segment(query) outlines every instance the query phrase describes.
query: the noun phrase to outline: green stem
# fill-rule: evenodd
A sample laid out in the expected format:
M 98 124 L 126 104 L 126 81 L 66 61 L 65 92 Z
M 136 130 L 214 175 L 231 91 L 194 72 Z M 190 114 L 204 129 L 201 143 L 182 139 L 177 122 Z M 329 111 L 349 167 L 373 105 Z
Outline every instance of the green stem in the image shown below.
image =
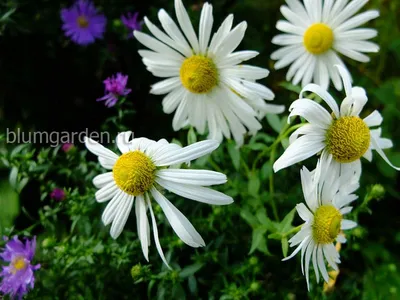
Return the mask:
M 270 176 L 269 177 L 269 185 L 271 204 L 273 212 L 274 217 L 279 223 L 279 218 L 275 201 L 274 196 L 274 172 L 271 172 Z M 272 148 L 270 155 L 270 164 L 272 164 L 272 163 L 275 158 L 275 151 L 276 147 Z
M 276 148 L 277 145 L 292 132 L 301 127 L 305 124 L 301 123 L 293 126 L 289 128 L 288 129 L 289 125 L 287 123 L 280 133 L 275 141 L 268 147 L 258 154 L 254 162 L 253 163 L 252 170 L 254 171 L 256 167 L 258 162 L 269 152 L 273 150 L 272 149 Z
M 296 227 L 295 227 L 283 235 L 285 237 L 290 236 L 288 235 L 294 234 L 300 231 L 303 225 L 302 223 L 301 225 L 300 225 Z

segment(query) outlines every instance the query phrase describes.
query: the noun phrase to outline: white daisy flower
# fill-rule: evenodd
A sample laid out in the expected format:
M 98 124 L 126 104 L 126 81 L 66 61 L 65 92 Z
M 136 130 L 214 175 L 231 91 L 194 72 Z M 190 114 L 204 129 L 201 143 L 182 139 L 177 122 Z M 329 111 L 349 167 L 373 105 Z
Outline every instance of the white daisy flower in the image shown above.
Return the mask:
M 299 215 L 305 222 L 302 226 L 300 231 L 292 237 L 289 241 L 291 247 L 298 246 L 291 255 L 282 260 L 287 260 L 292 258 L 301 250 L 301 266 L 303 275 L 305 275 L 308 289 L 309 289 L 309 270 L 311 259 L 314 269 L 318 283 L 320 273 L 323 279 L 328 282 L 329 278 L 325 263 L 325 259 L 332 268 L 337 271 L 340 260 L 340 256 L 334 245 L 335 241 L 345 244 L 346 240 L 341 230 L 352 229 L 358 225 L 353 221 L 343 219 L 343 216 L 351 211 L 352 207 L 347 205 L 358 198 L 353 192 L 358 189 L 359 185 L 358 181 L 359 175 L 357 170 L 350 168 L 340 171 L 326 172 L 327 166 L 319 160 L 316 168 L 312 173 L 305 167 L 300 171 L 302 187 L 305 200 L 307 206 L 302 203 L 296 205 L 296 209 Z
M 337 64 L 345 66 L 338 53 L 360 62 L 367 62 L 371 59 L 363 53 L 379 52 L 379 46 L 367 40 L 377 36 L 377 30 L 357 27 L 379 16 L 379 11 L 372 10 L 355 15 L 369 0 L 355 0 L 351 1 L 345 0 L 305 0 L 304 5 L 298 0 L 286 0 L 287 6 L 281 6 L 281 12 L 288 21 L 278 20 L 276 27 L 284 33 L 274 37 L 271 42 L 284 47 L 272 53 L 271 58 L 277 61 L 274 68 L 279 70 L 291 64 L 285 79 L 297 85 L 300 81 L 303 87 L 309 83 L 314 82 L 327 89 L 331 79 L 336 89 L 342 90 L 342 84 L 337 69 L 332 66 Z
M 155 243 L 158 251 L 164 263 L 168 266 L 159 241 L 157 227 L 150 198 L 152 196 L 164 212 L 171 226 L 180 239 L 190 246 L 195 247 L 205 246 L 204 240 L 185 216 L 159 191 L 160 187 L 188 199 L 215 205 L 225 205 L 233 202 L 232 198 L 222 193 L 205 187 L 224 183 L 228 180 L 225 175 L 214 171 L 179 169 L 175 166 L 196 159 L 213 151 L 219 146 L 219 142 L 212 140 L 207 140 L 195 143 L 183 148 L 175 144 L 169 143 L 164 139 L 155 142 L 146 138 L 136 138 L 129 141 L 132 132 L 128 131 L 118 134 L 116 141 L 117 145 L 122 155 L 118 155 L 89 138 L 85 138 L 85 144 L 89 151 L 97 155 L 100 163 L 109 172 L 96 176 L 93 180 L 94 185 L 99 189 L 95 195 L 97 202 L 105 202 L 110 200 L 103 213 L 102 220 L 105 225 L 111 224 L 110 235 L 115 239 L 120 235 L 125 225 L 135 201 L 135 210 L 137 221 L 137 228 L 144 256 L 148 261 L 148 248 L 150 244 L 150 229 L 147 214 L 149 209 L 152 222 Z
M 175 7 L 176 15 L 180 28 L 176 24 L 163 8 L 158 13 L 159 20 L 165 33 L 146 18 L 144 20 L 149 30 L 155 38 L 136 30 L 134 34 L 138 41 L 151 50 L 139 50 L 147 69 L 155 76 L 167 78 L 153 85 L 150 92 L 154 94 L 167 94 L 162 103 L 165 114 L 175 112 L 172 127 L 176 131 L 190 124 L 202 135 L 208 127 L 209 138 L 221 141 L 223 137 L 230 138 L 231 134 L 239 145 L 243 144 L 243 137 L 246 132 L 254 133 L 262 127 L 257 118 L 264 117 L 266 113 L 274 114 L 283 112 L 285 106 L 268 104 L 264 100 L 272 100 L 274 96 L 273 92 L 263 85 L 254 81 L 266 77 L 270 72 L 266 69 L 240 63 L 259 55 L 256 51 L 234 51 L 243 39 L 247 25 L 246 22 L 242 22 L 232 29 L 233 15 L 229 15 L 224 21 L 216 33 L 211 38 L 211 34 L 213 22 L 212 5 L 205 3 L 201 13 L 198 39 L 190 20 L 181 0 L 175 0 Z
M 349 73 L 343 67 L 336 65 L 344 84 L 346 96 L 339 108 L 332 96 L 323 88 L 315 84 L 309 84 L 301 91 L 299 99 L 293 102 L 289 109 L 290 113 L 288 120 L 293 116 L 301 116 L 309 122 L 295 131 L 289 139 L 289 146 L 273 166 L 275 172 L 308 158 L 322 151 L 321 159 L 330 161 L 333 168 L 338 168 L 340 164 L 357 164 L 360 169 L 360 158 L 363 157 L 370 161 L 372 160 L 372 150 L 376 150 L 385 161 L 392 167 L 399 171 L 388 159 L 382 149 L 390 148 L 394 145 L 391 140 L 386 138 L 381 138 L 381 128 L 371 129 L 371 127 L 380 126 L 383 120 L 381 114 L 376 110 L 362 120 L 359 115 L 368 99 L 365 90 L 360 87 L 352 87 Z M 303 98 L 304 92 L 313 92 L 322 98 L 330 108 L 331 113 L 314 101 Z

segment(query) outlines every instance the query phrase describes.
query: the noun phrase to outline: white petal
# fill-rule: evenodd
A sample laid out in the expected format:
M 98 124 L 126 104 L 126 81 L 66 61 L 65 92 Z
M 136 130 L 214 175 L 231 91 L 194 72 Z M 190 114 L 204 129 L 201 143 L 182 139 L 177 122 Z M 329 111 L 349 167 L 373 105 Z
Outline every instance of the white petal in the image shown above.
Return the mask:
M 216 61 L 220 68 L 222 68 L 235 65 L 247 60 L 253 58 L 259 54 L 257 51 L 238 51 L 233 53 L 229 54 L 225 57 L 221 57 L 220 61 Z
M 122 232 L 129 216 L 134 200 L 134 196 L 129 196 L 124 199 L 123 199 L 117 209 L 117 212 L 111 226 L 110 234 L 113 239 L 117 239 Z
M 303 220 L 307 222 L 308 221 L 312 219 L 313 219 L 313 215 L 307 208 L 303 203 L 302 203 L 296 205 L 296 209 L 299 215 Z
M 183 59 L 183 56 L 168 46 L 152 37 L 146 34 L 139 31 L 134 31 L 134 35 L 137 40 L 145 46 L 150 49 L 156 52 L 160 53 L 164 53 L 175 58 L 179 60 Z
M 93 178 L 93 183 L 96 188 L 101 188 L 110 183 L 114 180 L 113 178 L 113 174 L 112 172 L 108 172 L 103 174 L 97 175 L 97 176 Z
M 139 238 L 141 243 L 142 251 L 147 261 L 149 261 L 148 256 L 148 249 L 150 242 L 148 238 L 149 223 L 148 220 L 146 212 L 146 206 L 145 204 L 143 195 L 141 195 L 136 197 L 135 210 L 136 217 L 137 219 L 137 227 Z
M 119 206 L 124 199 L 128 198 L 129 195 L 124 192 L 125 191 L 119 190 L 118 191 L 111 200 L 106 207 L 102 215 L 102 220 L 105 226 L 109 224 L 113 221 L 116 214 Z
M 206 140 L 204 141 L 200 141 L 180 149 L 177 149 L 166 154 L 156 158 L 154 162 L 157 166 L 167 166 L 171 165 L 185 162 L 193 160 L 212 152 L 219 147 L 219 142 L 212 140 Z
M 85 145 L 89 151 L 98 156 L 101 157 L 108 159 L 114 162 L 118 159 L 118 155 L 115 154 L 115 153 L 108 149 L 103 146 L 97 142 L 91 139 L 92 138 L 85 137 L 84 139 Z
M 313 252 L 315 247 L 316 247 L 314 242 L 311 238 L 311 240 L 306 250 L 304 262 L 304 268 L 308 290 L 310 289 L 309 286 L 309 272 L 310 262 L 311 256 Z
M 180 239 L 185 243 L 190 246 L 195 247 L 200 247 L 205 246 L 205 242 L 200 235 L 193 226 L 184 215 L 157 190 L 153 187 L 151 190 L 151 194 L 160 206 L 165 214 L 171 226 Z
M 308 240 L 308 238 L 307 238 L 303 240 L 298 247 L 294 250 L 290 256 L 286 257 L 283 259 L 281 260 L 284 261 L 288 260 L 292 258 L 301 250 L 304 245 Z
M 400 168 L 393 165 L 389 160 L 386 155 L 383 151 L 375 137 L 372 134 L 371 136 L 371 143 L 374 148 L 378 153 L 385 161 L 387 163 L 393 168 L 398 171 L 400 171 Z
M 367 126 L 370 127 L 376 126 L 380 126 L 383 120 L 383 118 L 379 111 L 375 110 L 372 113 L 365 118 L 363 119 Z
M 309 84 L 303 88 L 300 93 L 299 98 L 304 98 L 303 95 L 304 92 L 311 92 L 316 94 L 324 100 L 332 110 L 336 117 L 340 117 L 339 108 L 336 102 L 330 94 L 319 86 L 315 84 Z
M 352 1 L 341 11 L 333 18 L 330 24 L 333 28 L 337 26 L 352 16 L 364 6 L 368 1 L 369 0 L 355 0 L 357 1 Z
M 220 192 L 207 188 L 203 187 L 177 183 L 162 179 L 158 178 L 157 177 L 156 182 L 169 191 L 186 198 L 197 201 L 209 204 L 218 205 L 224 205 L 231 204 L 233 201 L 232 197 L 226 195 Z
M 379 16 L 379 12 L 375 10 L 369 10 L 371 11 L 367 11 L 349 19 L 336 28 L 335 27 L 334 33 L 337 32 L 346 31 L 352 29 L 369 21 L 378 17 Z
M 152 34 L 159 40 L 166 44 L 172 48 L 177 50 L 183 54 L 190 57 L 191 53 L 192 55 L 190 47 L 183 45 L 170 38 L 170 37 L 160 30 L 159 28 L 149 21 L 147 17 L 145 17 L 144 20 L 146 24 L 146 25 Z M 172 59 L 179 59 L 181 55 L 176 55 L 170 56 L 167 58 Z M 144 56 L 142 54 L 143 50 L 139 50 L 139 55 Z M 163 57 L 165 57 L 166 53 L 163 53 Z
M 326 135 L 326 131 L 317 126 L 310 124 L 305 124 L 299 128 L 290 135 L 289 140 L 289 144 L 292 144 L 299 136 L 300 135 L 307 135 L 322 136 Z
M 232 14 L 225 18 L 225 19 L 217 31 L 213 36 L 208 49 L 209 53 L 214 55 L 215 50 L 221 43 L 225 38 L 228 33 L 230 32 L 233 22 L 233 18 L 234 18 Z
M 312 261 L 313 265 L 317 283 L 319 283 L 319 270 L 318 266 L 317 257 L 318 245 L 315 245 L 314 249 L 313 250 L 312 257 Z
M 318 266 L 321 272 L 322 277 L 323 277 L 326 282 L 329 282 L 329 276 L 327 271 L 326 268 L 324 260 L 323 252 L 322 247 L 324 246 L 320 245 L 319 245 L 317 254 Z
M 351 97 L 352 93 L 351 94 L 352 88 L 352 83 L 349 71 L 342 66 L 340 65 L 335 65 L 336 69 L 337 68 L 340 75 L 342 79 L 345 90 L 346 95 L 347 97 Z M 342 114 L 343 113 L 342 111 L 342 107 L 341 110 Z
M 122 154 L 123 153 L 130 151 L 129 147 L 130 137 L 132 133 L 132 131 L 125 131 L 127 132 L 122 132 L 117 135 L 116 142 L 117 146 Z
M 303 36 L 303 35 L 305 31 L 305 27 L 302 27 L 294 25 L 286 21 L 283 21 L 281 20 L 277 22 L 276 27 L 279 30 L 286 33 Z
M 178 21 L 180 26 L 186 37 L 189 41 L 195 53 L 199 53 L 199 43 L 188 14 L 181 0 L 175 0 L 175 10 Z
M 306 119 L 310 123 L 316 126 L 326 129 L 330 126 L 332 122 L 332 118 L 326 109 L 316 102 L 308 99 L 300 99 L 293 102 L 289 108 L 290 114 L 287 121 L 289 121 L 291 116 L 300 116 Z
M 262 68 L 249 65 L 237 65 L 239 66 L 235 66 L 228 68 L 226 68 L 221 71 L 222 75 L 231 76 L 253 80 L 258 80 L 264 78 L 268 76 L 269 72 L 267 69 Z
M 274 36 L 271 42 L 274 44 L 282 46 L 292 45 L 297 44 L 295 45 L 300 45 L 303 41 L 303 37 L 301 36 L 289 34 L 280 34 L 275 36 Z
M 152 86 L 150 92 L 150 93 L 158 95 L 164 94 L 168 93 L 177 88 L 180 86 L 181 86 L 181 81 L 179 77 L 172 77 L 159 82 L 153 85 Z
M 210 39 L 211 32 L 213 23 L 212 6 L 206 2 L 203 6 L 201 13 L 199 29 L 199 37 L 200 53 L 205 54 L 207 49 L 208 44 Z
M 350 213 L 352 209 L 352 207 L 348 206 L 349 207 L 345 207 L 341 209 L 340 208 L 340 213 L 343 215 Z
M 220 58 L 225 56 L 229 54 L 236 49 L 242 40 L 244 36 L 247 27 L 247 23 L 244 21 L 239 24 L 226 36 L 224 40 L 215 51 L 215 55 Z
M 344 230 L 355 228 L 357 225 L 357 223 L 353 221 L 349 220 L 342 220 L 341 225 L 341 229 Z
M 285 151 L 279 159 L 275 162 L 273 166 L 274 172 L 278 171 L 289 166 L 304 160 L 312 156 L 320 151 L 325 148 L 325 144 L 323 142 L 325 138 L 317 136 L 318 137 L 312 136 L 302 136 L 292 143 Z
M 304 165 L 300 172 L 301 182 L 304 198 L 308 206 L 311 210 L 313 212 L 317 209 L 318 205 L 318 201 L 317 196 L 315 183 L 314 183 L 312 178 L 312 174 Z
M 171 270 L 173 269 L 169 266 L 169 265 L 165 257 L 162 249 L 160 243 L 158 234 L 158 230 L 154 214 L 151 204 L 150 200 L 149 200 L 148 196 L 146 196 L 147 204 L 149 208 L 152 221 L 152 225 L 155 243 L 157 250 L 162 260 L 167 267 Z
M 119 189 L 117 185 L 115 183 L 113 179 L 112 181 L 107 184 L 95 193 L 95 197 L 97 202 L 102 203 L 100 202 L 105 202 L 109 200 L 114 197 L 114 196 L 117 192 Z
M 116 160 L 112 160 L 107 158 L 102 157 L 98 157 L 98 160 L 101 166 L 106 169 L 111 170 L 115 164 Z
M 184 51 L 185 56 L 189 56 L 192 54 L 190 50 L 191 50 L 186 40 L 176 24 L 164 9 L 160 9 L 158 13 L 158 17 L 163 28 L 170 37 L 175 41 L 177 45 L 180 45 L 180 49 L 185 49 L 185 53 Z
M 185 98 L 184 95 L 186 92 L 185 88 L 181 87 L 176 89 L 172 91 L 162 100 L 163 110 L 166 114 L 169 114 L 173 112 L 178 106 L 183 98 Z
M 185 184 L 205 186 L 221 184 L 226 183 L 227 179 L 226 175 L 218 172 L 205 170 L 171 169 L 162 169 L 164 170 L 159 170 L 156 174 L 157 177 L 172 182 Z

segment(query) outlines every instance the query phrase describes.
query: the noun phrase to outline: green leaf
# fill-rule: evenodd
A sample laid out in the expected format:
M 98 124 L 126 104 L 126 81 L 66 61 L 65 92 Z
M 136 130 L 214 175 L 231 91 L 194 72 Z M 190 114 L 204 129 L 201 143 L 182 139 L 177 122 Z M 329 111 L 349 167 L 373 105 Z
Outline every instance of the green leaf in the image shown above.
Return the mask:
M 284 234 L 290 230 L 292 226 L 291 225 L 294 217 L 295 209 L 292 209 L 285 217 L 279 225 L 279 232 Z
M 269 232 L 273 232 L 272 233 L 277 231 L 277 226 L 276 228 L 275 222 L 271 221 L 267 216 L 265 209 L 263 210 L 259 210 L 256 214 L 257 219 L 259 220 L 261 224 L 265 226 Z
M 260 227 L 253 230 L 252 238 L 252 242 L 249 254 L 252 254 L 259 246 L 262 242 L 266 243 L 265 237 L 263 241 L 263 238 L 266 232 L 267 231 L 265 227 Z
M 231 158 L 234 168 L 238 171 L 240 167 L 240 152 L 239 150 L 234 143 L 230 141 L 227 146 L 228 152 Z
M 252 172 L 250 175 L 248 185 L 248 193 L 253 196 L 256 197 L 258 197 L 258 193 L 261 185 L 260 180 L 257 173 Z
M 242 208 L 240 212 L 240 216 L 252 227 L 254 228 L 260 225 L 256 217 L 252 215 L 248 208 L 244 207 L 245 208 Z
M 268 114 L 267 113 L 266 118 L 269 124 L 272 128 L 273 129 L 278 133 L 280 133 L 282 126 L 282 125 L 281 121 L 277 115 L 272 114 Z
M 267 148 L 267 145 L 260 143 L 253 143 L 246 146 L 246 147 L 254 151 L 259 151 L 263 150 Z
M 187 135 L 187 139 L 188 145 L 192 144 L 197 142 L 197 136 L 193 127 L 190 127 L 190 128 Z
M 268 237 L 270 239 L 280 240 L 282 239 L 282 235 L 279 233 L 271 233 L 273 234 L 269 234 Z
M 301 87 L 297 85 L 293 85 L 292 83 L 288 82 L 283 82 L 279 84 L 281 86 L 290 91 L 292 91 L 296 93 L 297 94 L 299 94 L 301 91 Z
M 18 178 L 18 168 L 14 166 L 11 170 L 9 176 L 9 182 L 13 189 L 17 190 Z
M 272 163 L 269 161 L 268 161 L 264 163 L 260 170 L 261 179 L 264 181 L 264 180 L 268 179 L 272 172 Z
M 201 269 L 204 265 L 204 263 L 197 263 L 186 267 L 180 271 L 179 276 L 181 278 L 186 278 L 193 275 L 194 274 Z
M 282 252 L 284 257 L 286 257 L 288 252 L 288 241 L 287 237 L 283 237 L 281 241 L 282 247 Z

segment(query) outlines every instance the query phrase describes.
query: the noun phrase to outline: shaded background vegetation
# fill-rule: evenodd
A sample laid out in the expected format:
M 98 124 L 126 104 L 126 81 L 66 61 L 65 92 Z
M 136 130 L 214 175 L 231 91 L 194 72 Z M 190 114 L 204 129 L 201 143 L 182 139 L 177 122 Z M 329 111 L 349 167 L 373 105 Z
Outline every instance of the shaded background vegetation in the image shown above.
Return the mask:
M 34 299 L 304 299 L 308 297 L 314 299 L 400 299 L 400 262 L 399 175 L 375 155 L 373 163 L 363 162 L 362 186 L 358 192 L 360 199 L 352 216 L 361 225 L 348 235 L 349 244 L 343 246 L 341 270 L 332 293 L 324 293 L 322 285 L 313 284 L 311 293 L 307 293 L 305 279 L 301 274 L 299 258 L 282 263 L 282 235 L 302 221 L 292 211 L 294 205 L 302 200 L 298 165 L 274 175 L 275 193 L 269 187 L 271 172 L 270 157 L 265 157 L 252 169 L 254 159 L 278 134 L 287 118 L 263 120 L 263 132 L 252 139 L 238 153 L 232 142 L 225 142 L 213 156 L 195 163 L 194 167 L 221 170 L 231 181 L 219 189 L 235 197 L 235 203 L 226 207 L 212 207 L 168 195 L 170 199 L 193 223 L 207 243 L 206 249 L 193 249 L 180 242 L 167 223 L 160 209 L 156 207 L 162 246 L 171 259 L 174 271 L 166 271 L 153 244 L 150 249 L 150 264 L 144 260 L 136 233 L 136 221 L 132 213 L 124 232 L 117 241 L 112 240 L 99 219 L 104 206 L 95 202 L 91 179 L 102 171 L 91 154 L 86 157 L 83 145 L 77 144 L 75 150 L 67 154 L 43 144 L 22 145 L 6 144 L 4 134 L 0 146 L 0 234 L 36 234 L 39 241 L 37 260 L 43 264 L 37 275 L 36 289 L 27 297 Z M 36 0 L 3 0 L 0 5 L 0 43 L 0 134 L 18 128 L 22 131 L 60 131 L 107 130 L 113 134 L 123 129 L 130 129 L 137 135 L 155 139 L 163 137 L 187 143 L 187 132 L 172 132 L 172 116 L 162 113 L 161 97 L 148 94 L 149 86 L 157 81 L 144 67 L 137 52 L 141 46 L 133 39 L 126 39 L 127 32 L 119 20 L 120 14 L 136 11 L 157 23 L 157 10 L 164 8 L 173 15 L 173 0 L 125 1 L 99 0 L 94 3 L 105 13 L 108 23 L 104 39 L 86 47 L 74 45 L 61 32 L 60 8 L 72 5 L 69 1 Z M 383 135 L 393 140 L 394 148 L 386 152 L 395 165 L 400 165 L 400 129 L 398 125 L 400 114 L 400 21 L 397 17 L 400 7 L 399 1 L 374 0 L 368 3 L 368 8 L 379 9 L 381 16 L 367 26 L 378 29 L 379 35 L 375 40 L 382 50 L 372 56 L 368 65 L 346 60 L 356 85 L 365 87 L 369 97 L 365 115 L 378 108 L 384 117 Z M 214 32 L 229 12 L 235 15 L 235 24 L 245 19 L 248 23 L 247 33 L 239 49 L 258 50 L 261 54 L 249 63 L 272 69 L 273 63 L 268 56 L 276 48 L 269 42 L 276 33 L 275 24 L 280 17 L 279 8 L 283 1 L 247 0 L 216 0 L 212 2 L 214 10 Z M 129 74 L 128 87 L 133 90 L 122 107 L 109 109 L 94 100 L 103 94 L 102 80 L 116 72 Z M 284 83 L 286 69 L 272 72 L 263 82 L 276 93 L 275 103 L 288 105 L 297 98 L 296 88 Z M 194 24 L 198 24 L 202 2 L 186 0 L 185 4 Z M 50 200 L 49 194 L 55 186 L 67 189 L 67 199 L 60 204 Z M 386 191 L 385 196 L 370 190 L 375 183 L 382 184 Z M 271 207 L 272 197 L 277 204 L 279 221 L 274 219 Z M 306 164 L 311 169 L 316 161 L 309 160 Z M 343 96 L 332 90 L 338 100 Z

